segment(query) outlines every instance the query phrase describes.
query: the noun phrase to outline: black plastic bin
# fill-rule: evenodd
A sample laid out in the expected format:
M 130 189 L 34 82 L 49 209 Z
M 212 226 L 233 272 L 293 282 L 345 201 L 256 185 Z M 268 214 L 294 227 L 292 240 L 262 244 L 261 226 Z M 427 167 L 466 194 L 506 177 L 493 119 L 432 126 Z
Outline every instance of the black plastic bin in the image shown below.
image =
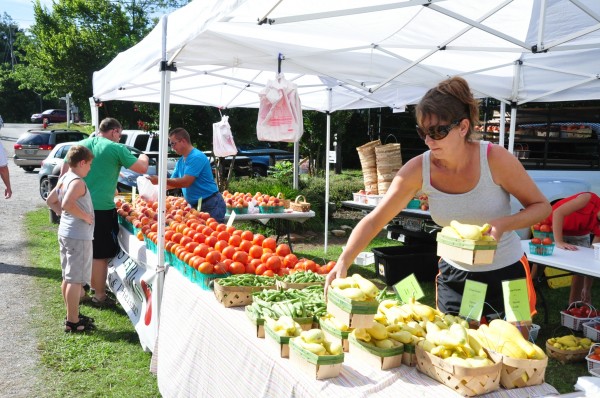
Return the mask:
M 436 254 L 437 248 L 436 244 L 427 244 L 423 245 L 410 245 L 373 248 L 376 276 L 390 286 L 410 275 L 414 273 L 418 281 L 423 282 L 433 282 L 438 272 L 438 264 L 439 258 Z

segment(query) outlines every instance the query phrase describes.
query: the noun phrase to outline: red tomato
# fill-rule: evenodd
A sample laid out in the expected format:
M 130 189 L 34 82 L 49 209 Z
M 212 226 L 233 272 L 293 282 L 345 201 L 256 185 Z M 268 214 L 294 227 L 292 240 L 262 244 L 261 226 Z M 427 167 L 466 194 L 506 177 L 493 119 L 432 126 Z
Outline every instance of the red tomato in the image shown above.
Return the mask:
M 545 238 L 540 242 L 544 245 L 549 245 L 553 244 L 553 242 L 551 238 L 547 237 Z
M 552 232 L 552 228 L 551 226 L 546 224 L 542 224 L 540 227 L 540 232 Z
M 246 270 L 246 268 L 244 264 L 238 261 L 234 261 L 229 267 L 229 271 L 233 274 L 241 274 L 245 272 Z
M 539 231 L 541 226 L 541 224 L 539 223 L 537 223 L 533 225 L 533 229 L 537 231 Z
M 533 238 L 531 241 L 531 243 L 536 244 L 541 244 L 542 242 L 543 241 L 539 238 Z

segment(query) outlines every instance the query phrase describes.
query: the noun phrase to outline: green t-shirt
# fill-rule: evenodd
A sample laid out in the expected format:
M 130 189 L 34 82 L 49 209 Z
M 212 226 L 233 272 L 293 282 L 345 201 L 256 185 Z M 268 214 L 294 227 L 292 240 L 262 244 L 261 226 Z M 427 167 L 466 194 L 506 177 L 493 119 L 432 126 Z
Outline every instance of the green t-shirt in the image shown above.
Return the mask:
M 90 171 L 84 179 L 91 194 L 94 210 L 109 210 L 115 208 L 114 199 L 119 174 L 121 167 L 130 168 L 138 159 L 123 145 L 109 140 L 103 137 L 90 137 L 79 142 L 79 144 L 84 146 L 91 150 L 94 155 L 92 166 Z

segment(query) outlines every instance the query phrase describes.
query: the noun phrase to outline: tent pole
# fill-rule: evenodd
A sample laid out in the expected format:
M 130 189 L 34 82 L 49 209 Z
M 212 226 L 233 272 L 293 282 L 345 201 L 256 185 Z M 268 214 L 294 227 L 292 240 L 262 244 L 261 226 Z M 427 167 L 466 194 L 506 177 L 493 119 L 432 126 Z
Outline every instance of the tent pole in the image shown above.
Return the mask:
M 157 247 L 160 248 L 166 247 L 164 241 L 165 237 L 166 205 L 167 154 L 168 150 L 169 105 L 170 91 L 170 69 L 167 65 L 166 47 L 167 33 L 167 14 L 162 17 L 163 26 L 162 37 L 162 58 L 160 70 L 161 77 L 159 119 L 159 151 L 158 174 L 159 178 L 158 190 L 159 194 L 158 201 L 158 230 Z M 157 268 L 157 282 L 155 287 L 157 298 L 157 326 L 160 322 L 160 311 L 164 280 L 164 273 L 165 269 L 164 264 L 164 250 L 157 250 L 158 261 Z
M 326 141 L 325 160 L 326 168 L 325 166 L 326 175 L 325 198 L 325 218 L 324 223 L 325 227 L 324 234 L 324 253 L 327 253 L 328 245 L 328 231 L 329 209 L 329 196 L 330 192 L 329 187 L 330 172 L 329 162 L 330 136 L 331 114 L 329 110 L 326 113 Z M 328 109 L 331 109 L 332 105 L 332 88 L 328 88 Z
M 516 104 L 515 104 L 511 107 L 510 128 L 509 141 L 508 146 L 508 150 L 510 153 L 514 153 L 514 142 L 516 126 L 516 119 L 517 111 Z
M 503 147 L 504 147 L 505 143 L 505 127 L 506 123 L 505 119 L 506 107 L 506 103 L 501 101 L 500 106 L 500 116 L 499 137 L 499 145 Z
M 299 180 L 299 141 L 295 142 L 294 141 L 294 146 L 293 153 L 294 151 L 293 168 L 293 188 L 294 190 L 298 190 Z

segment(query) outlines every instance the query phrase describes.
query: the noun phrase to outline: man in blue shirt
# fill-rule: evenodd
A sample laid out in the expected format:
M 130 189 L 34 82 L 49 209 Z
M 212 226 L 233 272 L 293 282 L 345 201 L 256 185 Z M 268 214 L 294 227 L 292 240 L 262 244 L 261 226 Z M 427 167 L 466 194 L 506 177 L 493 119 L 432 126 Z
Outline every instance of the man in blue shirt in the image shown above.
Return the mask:
M 206 155 L 194 147 L 191 143 L 189 132 L 182 128 L 176 128 L 169 132 L 169 144 L 176 153 L 182 156 L 177 162 L 171 177 L 167 179 L 167 189 L 181 188 L 186 201 L 193 207 L 197 207 L 198 202 L 201 200 L 201 211 L 208 213 L 217 221 L 223 223 L 226 209 L 224 200 L 218 189 L 214 179 L 213 174 L 209 160 Z M 149 177 L 153 184 L 158 184 L 158 176 L 151 176 Z

